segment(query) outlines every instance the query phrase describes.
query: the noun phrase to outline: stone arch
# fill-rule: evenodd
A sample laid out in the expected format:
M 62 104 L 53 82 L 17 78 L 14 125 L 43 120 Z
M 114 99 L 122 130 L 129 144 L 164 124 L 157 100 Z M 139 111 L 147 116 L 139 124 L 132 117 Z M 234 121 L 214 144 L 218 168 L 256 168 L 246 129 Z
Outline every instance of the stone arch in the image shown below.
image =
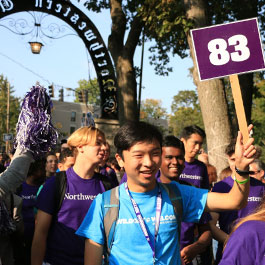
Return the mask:
M 55 0 L 0 0 L 0 19 L 11 14 L 26 11 L 37 11 L 53 15 L 63 20 L 75 30 L 84 43 L 92 59 L 95 68 L 100 89 L 101 103 L 101 118 L 108 119 L 118 119 L 118 102 L 117 83 L 114 68 L 109 53 L 101 36 L 95 25 L 93 23 L 84 13 L 69 1 Z

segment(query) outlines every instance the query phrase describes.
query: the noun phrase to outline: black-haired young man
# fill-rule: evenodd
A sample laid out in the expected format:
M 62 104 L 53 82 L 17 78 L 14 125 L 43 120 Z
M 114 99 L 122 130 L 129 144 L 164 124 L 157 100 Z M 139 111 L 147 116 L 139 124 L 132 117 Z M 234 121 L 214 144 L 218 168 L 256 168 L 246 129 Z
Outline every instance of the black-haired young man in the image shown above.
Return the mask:
M 125 168 L 128 178 L 127 182 L 119 186 L 119 213 L 111 250 L 109 257 L 109 264 L 180 264 L 180 255 L 178 239 L 178 226 L 171 201 L 165 189 L 157 183 L 155 176 L 161 164 L 161 158 L 162 136 L 156 127 L 143 122 L 130 122 L 121 127 L 115 137 L 114 142 L 117 149 L 116 158 L 120 166 Z M 210 193 L 206 190 L 180 184 L 174 181 L 168 185 L 174 190 L 179 190 L 183 201 L 183 221 L 194 222 L 199 220 L 204 210 L 209 211 L 216 209 L 232 209 L 241 207 L 245 203 L 248 191 L 248 183 L 245 178 L 237 174 L 234 186 L 228 194 Z M 86 237 L 85 260 L 85 265 L 102 265 L 102 255 L 105 242 L 104 217 L 102 200 L 104 195 L 98 195 L 91 206 L 89 211 L 77 232 L 78 235 Z M 255 149 L 252 138 L 244 146 L 242 142 L 242 134 L 239 133 L 237 145 L 237 154 L 236 165 L 239 170 L 247 170 L 249 165 L 253 160 Z
M 59 157 L 58 166 L 59 171 L 65 171 L 74 165 L 75 161 L 75 157 L 74 156 L 73 151 L 68 148 L 64 148 L 61 152 Z
M 162 150 L 162 161 L 160 169 L 160 181 L 163 183 L 170 183 L 171 181 L 175 181 L 179 182 L 179 177 L 183 170 L 185 166 L 184 161 L 185 163 L 185 151 L 183 142 L 174 136 L 166 136 L 163 141 Z M 186 230 L 181 231 L 180 238 L 181 243 L 185 242 L 184 240 L 188 237 L 189 241 L 189 245 L 183 247 L 180 254 L 182 259 L 185 264 L 192 264 L 192 262 L 197 255 L 203 253 L 206 249 L 210 245 L 212 237 L 211 236 L 210 227 L 208 223 L 211 218 L 209 213 L 203 213 L 202 217 L 198 224 L 192 224 L 193 228 L 189 234 L 185 234 Z M 203 261 L 203 263 L 199 263 L 205 265 L 210 264 L 203 256 L 198 261 Z M 199 233 L 195 236 L 194 234 L 194 226 Z M 189 183 L 184 181 L 180 181 L 181 184 L 190 185 Z M 208 259 L 211 260 L 210 254 Z M 198 239 L 196 241 L 195 237 Z
M 180 176 L 180 180 L 187 182 L 196 187 L 205 189 L 209 189 L 209 181 L 207 169 L 206 165 L 202 162 L 196 159 L 196 155 L 198 154 L 201 149 L 203 143 L 206 136 L 204 131 L 199 127 L 195 125 L 184 127 L 181 133 L 181 140 L 184 144 L 185 148 L 185 168 Z M 189 222 L 183 222 L 181 228 L 181 235 L 180 246 L 182 255 L 187 256 L 191 252 L 189 246 L 194 243 L 194 235 L 196 227 L 196 224 Z M 203 263 L 206 265 L 209 264 L 209 260 L 204 260 L 205 258 L 210 256 L 208 252 L 207 256 L 203 253 L 200 259 L 203 259 Z M 210 218 L 209 219 L 205 218 L 204 223 L 209 222 Z

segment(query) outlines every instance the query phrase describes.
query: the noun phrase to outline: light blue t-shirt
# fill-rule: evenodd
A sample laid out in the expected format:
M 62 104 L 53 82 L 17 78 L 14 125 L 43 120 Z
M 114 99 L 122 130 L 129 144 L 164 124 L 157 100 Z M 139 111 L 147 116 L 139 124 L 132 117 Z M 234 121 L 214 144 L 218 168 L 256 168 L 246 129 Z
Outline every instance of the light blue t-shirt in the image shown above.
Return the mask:
M 124 184 L 120 185 L 120 209 L 111 252 L 109 259 L 109 264 L 138 264 L 153 264 L 153 254 L 151 248 L 146 239 L 140 227 L 130 199 L 125 189 Z M 162 209 L 159 230 L 155 245 L 155 250 L 156 264 L 180 264 L 180 251 L 179 251 L 177 222 L 172 204 L 165 190 L 161 187 L 162 195 Z M 171 182 L 173 187 L 177 185 L 182 195 L 183 203 L 183 221 L 188 222 L 198 222 L 204 209 L 207 198 L 208 190 L 200 189 L 186 185 L 182 185 L 176 182 Z M 102 207 L 102 195 L 100 194 L 93 202 L 83 222 L 77 231 L 76 234 L 90 239 L 99 244 L 104 245 L 104 221 Z M 138 205 L 145 222 L 152 243 L 154 244 L 155 218 L 156 210 L 156 199 L 158 191 L 158 186 L 154 190 L 144 193 L 139 193 L 131 192 L 132 196 Z

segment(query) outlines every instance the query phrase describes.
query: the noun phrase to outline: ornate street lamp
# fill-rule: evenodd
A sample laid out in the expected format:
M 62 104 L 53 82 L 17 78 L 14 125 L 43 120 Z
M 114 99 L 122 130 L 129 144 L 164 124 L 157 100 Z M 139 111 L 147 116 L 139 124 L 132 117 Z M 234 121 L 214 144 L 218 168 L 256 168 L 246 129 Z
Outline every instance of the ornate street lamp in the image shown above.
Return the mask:
M 40 54 L 41 48 L 44 46 L 45 40 L 50 39 L 50 40 L 57 39 L 67 36 L 71 35 L 78 36 L 72 29 L 67 26 L 63 25 L 58 25 L 57 23 L 48 21 L 53 17 L 48 15 L 41 12 L 23 12 L 23 18 L 17 18 L 17 16 L 4 18 L 5 19 L 0 19 L 0 26 L 4 27 L 14 33 L 18 35 L 25 36 L 30 35 L 31 37 L 29 43 L 33 54 Z
M 40 53 L 42 46 L 45 46 L 40 42 L 29 42 L 31 49 L 32 53 L 35 54 L 40 54 Z
M 35 35 L 36 40 L 37 41 L 29 42 L 31 49 L 32 53 L 35 54 L 40 54 L 40 53 L 42 46 L 45 46 L 40 42 L 38 40 L 39 34 L 39 30 L 41 26 L 41 24 L 40 23 L 36 23 L 36 20 L 34 25 L 36 29 L 36 37 Z

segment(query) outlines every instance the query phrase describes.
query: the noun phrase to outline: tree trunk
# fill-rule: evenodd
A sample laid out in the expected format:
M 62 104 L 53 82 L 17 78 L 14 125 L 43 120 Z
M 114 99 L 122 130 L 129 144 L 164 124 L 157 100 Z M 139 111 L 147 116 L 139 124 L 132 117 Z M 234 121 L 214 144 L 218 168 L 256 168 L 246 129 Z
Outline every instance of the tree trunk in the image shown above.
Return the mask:
M 131 120 L 137 120 L 139 116 L 137 106 L 137 86 L 133 62 L 134 53 L 142 31 L 144 25 L 140 18 L 136 15 L 130 25 L 130 29 L 126 43 L 124 39 L 127 24 L 127 20 L 122 8 L 122 0 L 110 0 L 110 10 L 112 22 L 111 33 L 108 40 L 108 47 L 115 65 L 117 76 L 117 83 L 119 99 L 119 120 L 121 125 L 125 122 Z
M 125 58 L 127 57 L 122 55 L 118 57 L 116 64 L 115 62 L 116 67 L 117 79 L 119 91 L 119 119 L 121 124 L 129 120 L 138 120 L 137 96 L 137 89 L 136 91 L 137 86 L 136 81 L 133 65 L 132 61 L 131 63 L 132 57 L 131 59 Z
M 190 53 L 194 64 L 193 76 L 194 82 L 197 87 L 200 104 L 205 128 L 209 158 L 209 162 L 216 167 L 218 173 L 228 165 L 226 157 L 224 153 L 226 146 L 231 141 L 231 126 L 229 120 L 227 103 L 226 102 L 223 82 L 219 79 L 204 81 L 200 82 L 199 80 L 197 66 L 194 54 L 193 45 L 190 34 L 188 34 L 187 37 L 190 49 Z M 194 19 L 197 27 L 207 26 L 207 23 L 205 4 L 203 0 L 184 0 L 187 17 Z

